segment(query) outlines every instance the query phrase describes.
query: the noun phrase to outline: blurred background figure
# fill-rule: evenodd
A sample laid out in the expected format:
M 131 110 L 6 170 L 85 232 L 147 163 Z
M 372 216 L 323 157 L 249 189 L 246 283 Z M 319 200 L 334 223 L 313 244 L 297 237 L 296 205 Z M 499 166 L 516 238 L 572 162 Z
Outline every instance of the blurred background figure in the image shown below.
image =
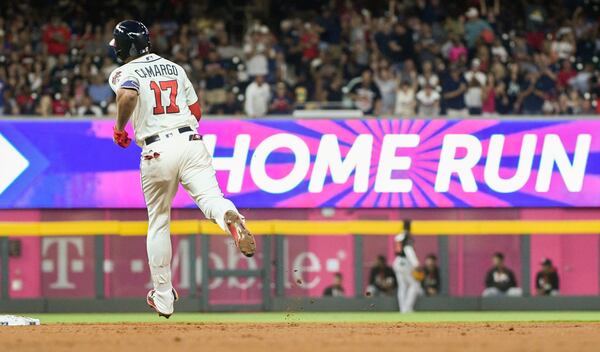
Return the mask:
M 395 237 L 395 249 L 396 257 L 393 263 L 393 269 L 396 275 L 396 279 L 398 283 L 398 290 L 397 294 L 399 307 L 401 313 L 408 313 L 413 312 L 417 297 L 422 291 L 420 282 L 415 277 L 414 272 L 420 265 L 413 246 L 413 241 L 408 232 L 402 232 Z
M 551 259 L 545 258 L 541 263 L 541 269 L 536 275 L 536 292 L 538 296 L 554 296 L 559 294 L 559 277 L 556 269 L 553 265 Z
M 394 113 L 402 117 L 410 117 L 415 115 L 415 108 L 416 104 L 414 88 L 408 83 L 410 82 L 403 81 L 400 85 L 396 92 L 395 105 Z
M 376 260 L 375 264 L 371 269 L 369 279 L 369 285 L 367 288 L 367 296 L 392 296 L 396 293 L 397 285 L 396 277 L 394 271 L 387 263 L 385 256 L 379 255 Z
M 278 114 L 283 115 L 292 113 L 293 107 L 293 103 L 289 96 L 288 91 L 286 86 L 284 82 L 279 82 L 276 86 L 275 94 L 272 99 L 269 108 L 269 114 Z
M 381 108 L 381 94 L 379 89 L 374 82 L 371 70 L 367 69 L 362 72 L 359 82 L 352 87 L 350 92 L 350 96 L 354 102 L 356 108 L 362 111 L 366 115 L 378 115 Z
M 485 279 L 485 284 L 486 288 L 483 292 L 483 297 L 502 296 L 512 296 L 514 297 L 522 295 L 522 289 L 518 287 L 515 275 L 512 270 L 505 266 L 503 253 L 497 252 L 492 256 L 493 267 L 488 272 Z
M 438 116 L 440 112 L 440 94 L 436 91 L 433 88 L 430 84 L 426 84 L 422 90 L 417 93 L 416 98 L 418 105 L 418 116 L 425 117 L 429 118 Z
M 269 104 L 271 94 L 269 85 L 265 83 L 264 76 L 258 75 L 252 83 L 247 86 L 245 97 L 245 112 L 250 117 L 261 117 L 267 115 Z
M 422 287 L 425 295 L 430 296 L 435 296 L 440 293 L 441 285 L 440 273 L 437 262 L 437 257 L 433 254 L 429 254 L 425 260 L 425 264 L 423 267 L 423 274 Z
M 334 274 L 334 280 L 331 286 L 326 287 L 323 293 L 323 296 L 336 297 L 343 297 L 345 296 L 345 292 L 343 286 L 343 277 L 341 273 L 338 273 Z

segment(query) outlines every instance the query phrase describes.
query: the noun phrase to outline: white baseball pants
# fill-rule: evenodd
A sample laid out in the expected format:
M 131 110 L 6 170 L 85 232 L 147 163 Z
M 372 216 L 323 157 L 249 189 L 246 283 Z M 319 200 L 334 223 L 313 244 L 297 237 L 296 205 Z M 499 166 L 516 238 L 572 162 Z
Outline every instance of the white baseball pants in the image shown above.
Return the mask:
M 408 259 L 397 256 L 393 263 L 393 267 L 396 277 L 398 286 L 397 291 L 397 295 L 400 313 L 408 313 L 413 312 L 416 301 L 418 297 L 422 292 L 421 285 L 413 276 L 412 272 L 414 268 Z
M 207 218 L 212 219 L 228 234 L 223 215 L 229 210 L 237 211 L 235 205 L 229 200 L 224 198 L 216 179 L 215 171 L 212 165 L 212 158 L 209 154 L 202 140 L 189 140 L 196 131 L 181 133 L 176 128 L 159 134 L 160 140 L 143 147 L 141 162 L 141 181 L 148 212 L 149 223 L 147 239 L 147 252 L 153 284 L 160 297 L 171 297 L 170 291 L 172 287 L 170 266 L 172 254 L 170 235 L 170 222 L 171 204 L 180 183 L 192 198 Z M 157 304 L 161 305 L 162 298 Z

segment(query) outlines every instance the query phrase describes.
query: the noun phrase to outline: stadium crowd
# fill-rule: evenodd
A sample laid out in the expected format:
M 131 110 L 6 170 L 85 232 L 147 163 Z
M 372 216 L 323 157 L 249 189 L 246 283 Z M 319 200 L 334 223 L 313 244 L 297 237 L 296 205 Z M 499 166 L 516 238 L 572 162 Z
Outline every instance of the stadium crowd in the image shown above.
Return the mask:
M 73 2 L 24 0 L 0 5 L 0 115 L 115 115 L 114 95 L 107 83 L 108 74 L 119 64 L 108 45 L 116 20 L 132 17 L 146 22 L 151 32 L 153 51 L 184 66 L 197 89 L 205 113 L 262 116 L 266 114 L 288 114 L 295 109 L 355 107 L 370 115 L 398 115 L 405 116 L 527 114 L 575 115 L 600 113 L 600 5 L 596 0 L 526 1 L 484 0 L 448 2 L 438 0 L 386 1 L 310 1 L 293 4 L 283 1 L 271 1 L 271 14 L 263 20 L 248 20 L 243 31 L 235 32 L 231 17 L 212 16 L 192 11 L 184 1 L 150 3 L 133 1 L 134 8 L 118 14 L 105 13 L 106 8 L 116 8 L 113 1 L 95 3 L 90 1 Z

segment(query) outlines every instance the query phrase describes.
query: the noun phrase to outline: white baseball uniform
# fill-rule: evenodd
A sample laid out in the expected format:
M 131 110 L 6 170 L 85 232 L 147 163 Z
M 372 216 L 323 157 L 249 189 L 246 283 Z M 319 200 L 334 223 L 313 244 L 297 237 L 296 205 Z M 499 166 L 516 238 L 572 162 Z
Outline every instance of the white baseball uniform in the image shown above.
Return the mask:
M 403 313 L 408 313 L 412 312 L 418 296 L 421 292 L 421 287 L 419 282 L 413 277 L 413 271 L 419 266 L 419 262 L 413 247 L 409 244 L 403 247 L 403 255 L 397 255 L 393 263 L 393 268 L 395 272 L 398 285 L 397 294 L 400 311 Z
M 155 302 L 161 312 L 171 314 L 173 309 L 173 301 L 170 264 L 172 253 L 170 237 L 170 220 L 171 204 L 180 182 L 207 218 L 214 219 L 225 232 L 229 233 L 225 224 L 224 215 L 229 210 L 238 211 L 232 202 L 224 198 L 216 179 L 211 157 L 202 140 L 195 138 L 198 123 L 188 107 L 198 101 L 196 93 L 183 68 L 176 64 L 155 54 L 146 54 L 129 62 L 114 70 L 109 77 L 109 83 L 115 94 L 120 87 L 138 91 L 139 97 L 131 118 L 137 144 L 143 149 L 140 165 L 142 186 L 147 207 L 149 220 L 147 243 L 147 251 L 155 294 Z M 159 140 L 147 144 L 145 140 L 149 137 Z M 181 127 L 192 127 L 187 131 L 180 133 Z

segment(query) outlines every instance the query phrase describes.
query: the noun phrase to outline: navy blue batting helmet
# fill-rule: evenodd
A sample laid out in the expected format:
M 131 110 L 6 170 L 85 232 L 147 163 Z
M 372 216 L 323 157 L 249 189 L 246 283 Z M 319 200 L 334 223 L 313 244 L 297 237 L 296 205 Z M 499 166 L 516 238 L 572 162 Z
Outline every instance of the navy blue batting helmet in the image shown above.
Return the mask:
M 150 52 L 150 41 L 149 32 L 146 26 L 141 22 L 133 20 L 126 20 L 117 24 L 113 32 L 113 40 L 111 40 L 110 44 L 114 49 L 117 56 L 120 60 L 125 61 L 131 57 L 135 58 Z

